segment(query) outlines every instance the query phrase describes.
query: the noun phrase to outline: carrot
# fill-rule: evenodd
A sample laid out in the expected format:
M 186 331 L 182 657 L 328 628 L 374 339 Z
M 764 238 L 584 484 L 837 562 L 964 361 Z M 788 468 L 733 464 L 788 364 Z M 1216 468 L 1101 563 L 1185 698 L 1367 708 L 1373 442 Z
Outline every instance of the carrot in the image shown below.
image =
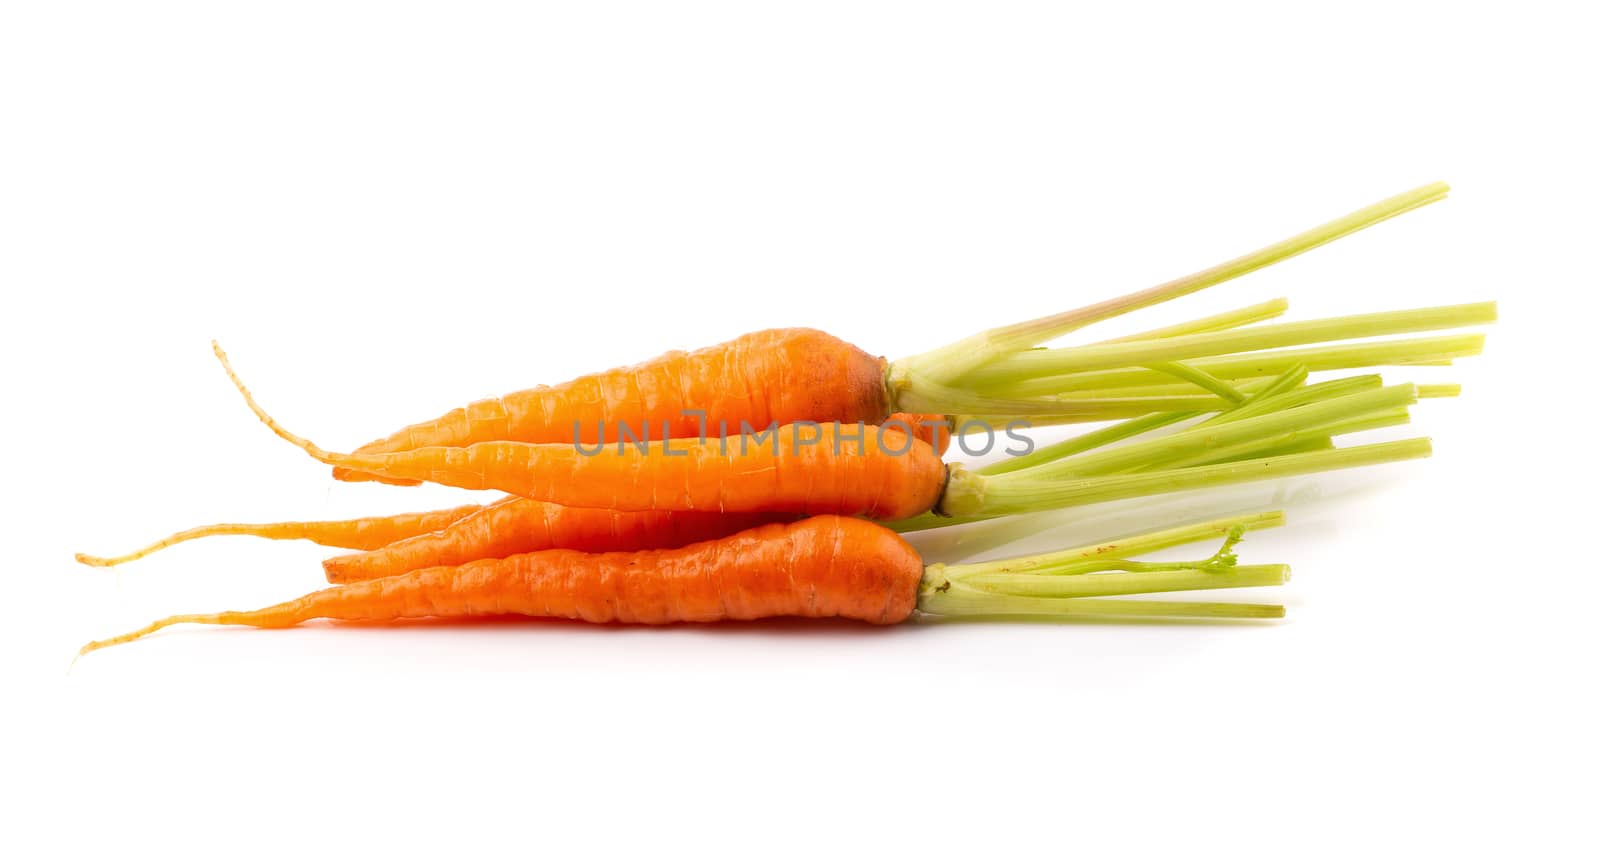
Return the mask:
M 589 552 L 626 551 L 675 547 L 715 538 L 763 524 L 792 520 L 794 516 L 759 513 L 742 513 L 648 511 L 620 512 L 604 509 L 571 508 L 514 496 L 482 509 L 442 529 L 394 542 L 375 550 L 324 559 L 325 578 L 331 583 L 346 583 L 399 574 L 431 566 L 453 565 L 549 549 L 565 549 Z
M 135 551 L 114 558 L 75 553 L 78 563 L 106 568 L 134 561 L 178 543 L 211 536 L 244 535 L 281 540 L 309 540 L 321 545 L 371 551 L 397 546 L 375 556 L 332 557 L 324 564 L 330 581 L 360 580 L 448 561 L 425 561 L 428 555 L 448 556 L 450 564 L 553 547 L 570 547 L 582 550 L 631 550 L 648 547 L 669 547 L 755 525 L 746 516 L 719 522 L 684 516 L 603 516 L 596 510 L 573 512 L 550 504 L 514 503 L 517 497 L 507 497 L 489 506 L 468 505 L 445 510 L 333 521 L 212 524 L 177 532 Z M 890 418 L 942 454 L 948 447 L 952 432 L 949 418 L 932 414 L 898 414 Z M 447 536 L 433 536 L 472 516 L 479 522 Z M 639 535 L 639 542 L 628 542 L 630 533 Z
M 223 350 L 214 344 L 214 352 L 242 397 L 263 424 L 322 463 L 389 477 L 430 481 L 470 489 L 492 489 L 567 506 L 632 511 L 654 510 L 862 515 L 883 520 L 907 519 L 927 512 L 954 517 L 986 517 L 1423 457 L 1432 450 L 1426 438 L 1302 452 L 1303 443 L 1339 433 L 1405 422 L 1403 409 L 1418 400 L 1415 385 L 1374 387 L 1156 437 L 1065 457 L 992 477 L 942 462 L 927 443 L 913 439 L 902 428 L 836 424 L 781 427 L 771 434 L 720 440 L 676 440 L 655 446 L 603 448 L 593 455 L 572 445 L 500 442 L 365 455 L 332 453 L 283 428 L 262 409 L 233 370 Z M 1246 446 L 1253 458 L 1223 461 Z
M 308 540 L 323 546 L 368 550 L 376 549 L 418 535 L 439 531 L 486 507 L 472 504 L 443 510 L 341 520 L 284 522 L 257 524 L 227 523 L 202 526 L 175 533 L 130 553 L 113 557 L 102 557 L 80 553 L 74 555 L 77 561 L 89 566 L 108 567 L 134 561 L 181 542 L 213 536 L 242 535 L 278 540 Z
M 188 623 L 283 628 L 314 619 L 379 622 L 420 618 L 513 615 L 610 623 L 657 624 L 792 617 L 838 617 L 885 625 L 903 622 L 917 610 L 949 616 L 970 615 L 1280 617 L 1284 609 L 1275 605 L 1099 599 L 1085 597 L 1281 584 L 1288 575 L 1283 566 L 1238 566 L 1230 548 L 1245 529 L 1280 524 L 1281 513 L 1264 513 L 1151 533 L 1099 545 L 1017 560 L 962 566 L 924 565 L 916 551 L 895 532 L 861 519 L 823 515 L 788 524 L 768 524 L 726 537 L 668 550 L 597 553 L 549 550 L 422 570 L 319 590 L 292 601 L 255 610 L 167 617 L 134 632 L 85 645 L 83 653 L 131 641 L 174 624 Z M 1215 557 L 1197 562 L 1149 563 L 1127 560 L 1128 555 L 1226 533 L 1229 539 Z
M 1068 395 L 1007 394 L 1028 379 L 1052 375 L 1055 370 L 1035 363 L 1026 378 L 985 372 L 988 365 L 1085 326 L 1186 295 L 1283 260 L 1447 196 L 1448 185 L 1435 183 L 1398 195 L 1237 259 L 1145 290 L 1043 318 L 992 329 L 938 349 L 891 363 L 825 332 L 801 328 L 760 331 L 693 352 L 670 352 L 647 362 L 472 403 L 357 448 L 356 454 L 385 454 L 437 446 L 461 446 L 494 441 L 545 442 L 606 442 L 625 434 L 654 440 L 738 432 L 743 423 L 755 429 L 803 421 L 833 421 L 881 424 L 894 412 L 1074 418 L 1082 407 Z M 1269 304 L 1094 346 L 1111 358 L 1144 346 L 1209 334 L 1213 339 L 1204 346 L 1226 348 L 1233 328 L 1281 313 L 1282 305 Z M 1379 315 L 1335 339 L 1444 327 L 1407 311 Z M 1143 403 L 1116 410 L 1097 403 L 1090 418 L 1121 411 L 1121 417 L 1174 408 Z M 407 483 L 402 479 L 382 479 L 351 465 L 334 469 L 336 478 Z M 1181 358 L 1186 350 L 1182 344 L 1172 349 Z M 978 386 L 967 375 L 981 373 Z
M 954 423 L 950 417 L 942 414 L 924 413 L 893 413 L 885 420 L 885 424 L 900 424 L 910 431 L 914 437 L 930 444 L 939 455 L 948 450 L 954 431 Z M 334 473 L 337 478 L 347 481 L 375 481 L 397 486 L 416 486 L 422 483 L 416 480 L 387 478 L 334 467 Z M 699 436 L 696 431 L 686 431 L 687 436 Z M 672 430 L 670 426 L 663 426 L 660 430 Z M 531 443 L 544 440 L 530 439 Z M 631 426 L 628 435 L 633 435 Z

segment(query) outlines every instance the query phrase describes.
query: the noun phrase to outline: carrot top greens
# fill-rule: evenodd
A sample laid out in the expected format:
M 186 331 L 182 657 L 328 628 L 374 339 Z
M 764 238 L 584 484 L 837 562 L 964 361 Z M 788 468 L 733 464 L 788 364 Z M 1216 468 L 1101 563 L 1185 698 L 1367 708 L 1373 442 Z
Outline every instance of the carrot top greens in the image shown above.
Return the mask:
M 1100 403 L 1112 395 L 1083 393 L 1135 385 L 1166 386 L 1193 378 L 1170 367 L 1173 362 L 1192 362 L 1192 371 L 1212 377 L 1279 373 L 1296 363 L 1317 370 L 1399 363 L 1431 365 L 1477 351 L 1482 345 L 1469 340 L 1358 345 L 1239 359 L 1238 354 L 1293 346 L 1485 324 L 1496 318 L 1492 302 L 1367 314 L 1284 324 L 1243 327 L 1279 316 L 1288 306 L 1281 299 L 1092 345 L 1042 350 L 1038 345 L 1092 324 L 1193 293 L 1281 261 L 1445 197 L 1449 186 L 1436 182 L 1383 201 L 1247 255 L 1148 289 L 1051 316 L 991 329 L 940 348 L 891 363 L 885 372 L 892 405 L 902 411 L 978 416 L 1051 416 L 1063 421 L 1127 417 L 1151 411 L 1205 408 L 1211 404 L 1182 405 L 1183 393 L 1143 397 L 1145 402 Z

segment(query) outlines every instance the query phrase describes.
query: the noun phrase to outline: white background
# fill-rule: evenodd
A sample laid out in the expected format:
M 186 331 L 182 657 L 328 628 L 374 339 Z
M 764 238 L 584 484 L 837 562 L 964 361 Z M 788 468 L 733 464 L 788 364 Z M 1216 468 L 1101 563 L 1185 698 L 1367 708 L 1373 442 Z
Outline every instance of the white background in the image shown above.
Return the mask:
M 38 860 L 429 858 L 834 860 L 1294 863 L 1326 857 L 1556 863 L 1593 859 L 1596 761 L 1592 407 L 1596 228 L 1593 28 L 1577 4 L 891 4 L 451 4 L 7 4 L 0 16 L 0 285 L 4 291 L 6 541 L 4 845 Z M 209 539 L 106 573 L 73 564 L 72 551 L 116 552 L 196 522 L 348 516 L 456 504 L 460 492 L 345 486 L 254 423 L 209 356 L 219 337 L 268 409 L 321 443 L 345 447 L 461 402 L 777 325 L 818 326 L 887 357 L 1184 274 L 1413 186 L 1443 178 L 1456 187 L 1449 201 L 1125 323 L 1140 328 L 1288 294 L 1294 318 L 1490 299 L 1503 303 L 1486 357 L 1417 376 L 1465 384 L 1463 398 L 1420 406 L 1416 429 L 1437 438 L 1431 461 L 1160 502 L 1059 513 L 994 538 L 1018 554 L 1201 515 L 1287 503 L 1291 526 L 1247 539 L 1246 559 L 1294 564 L 1291 586 L 1239 595 L 1289 604 L 1290 618 L 1268 626 L 802 625 L 621 629 L 539 624 L 259 631 L 188 628 L 68 663 L 79 644 L 178 611 L 258 606 L 316 588 L 322 551 L 304 543 Z M 952 554 L 949 538 L 923 541 L 930 558 Z

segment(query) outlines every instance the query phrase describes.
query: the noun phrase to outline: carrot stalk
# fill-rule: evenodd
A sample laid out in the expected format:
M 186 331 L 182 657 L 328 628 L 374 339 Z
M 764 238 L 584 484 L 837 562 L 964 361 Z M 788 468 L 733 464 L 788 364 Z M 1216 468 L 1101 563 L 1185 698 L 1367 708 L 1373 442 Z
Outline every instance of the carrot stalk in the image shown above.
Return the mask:
M 891 389 L 900 392 L 915 389 L 921 381 L 950 382 L 992 361 L 1077 330 L 1088 325 L 1197 292 L 1308 251 L 1339 238 L 1446 197 L 1450 187 L 1438 181 L 1382 201 L 1246 255 L 1151 288 L 1054 315 L 989 330 L 891 366 L 889 377 Z
M 1101 343 L 1121 343 L 1227 330 L 1276 318 L 1287 312 L 1290 303 L 1284 297 L 1257 304 L 1151 330 L 1109 339 Z
M 833 421 L 881 424 L 890 412 L 999 416 L 1027 415 L 1073 422 L 1125 418 L 1156 411 L 1208 411 L 1223 408 L 1212 402 L 1137 401 L 1087 405 L 1063 388 L 1042 391 L 1032 382 L 1018 382 L 1011 371 L 1013 352 L 1031 356 L 1035 344 L 1095 322 L 1190 293 L 1276 262 L 1443 197 L 1448 189 L 1442 182 L 1413 190 L 1230 262 L 1124 297 L 990 331 L 892 364 L 830 335 L 808 329 L 777 329 L 748 334 L 723 344 L 686 353 L 676 351 L 635 366 L 588 375 L 557 386 L 534 388 L 470 404 L 359 447 L 357 454 L 387 454 L 434 446 L 464 446 L 488 441 L 589 442 L 604 439 L 601 424 L 626 424 L 655 442 L 749 424 L 753 429 L 802 421 Z M 1085 347 L 1109 355 L 1042 356 L 1035 363 L 1102 363 L 1104 358 L 1121 359 L 1135 347 L 1173 351 L 1169 343 L 1239 332 L 1259 337 L 1263 328 L 1237 328 L 1281 314 L 1284 304 L 1279 300 Z M 347 466 L 334 468 L 335 477 L 349 480 L 378 478 Z M 1187 360 L 1174 357 L 1148 359 L 1148 364 Z M 1403 319 L 1389 330 L 1409 330 Z
M 962 383 L 973 388 L 1034 378 L 1200 358 L 1278 348 L 1286 346 L 1381 336 L 1404 332 L 1439 330 L 1491 323 L 1497 318 L 1495 302 L 1477 303 L 1366 314 L 1242 328 L 1223 332 L 1188 335 L 1135 342 L 1059 348 L 1017 353 L 995 361 L 970 374 Z
M 1010 481 L 1009 475 L 990 480 L 974 475 L 959 477 L 972 487 L 956 489 L 954 480 L 941 501 L 941 509 L 951 515 L 995 516 L 1185 491 L 1422 458 L 1431 454 L 1431 441 L 1424 437 L 1369 445 L 1328 449 L 1305 454 L 1232 461 L 1219 464 L 1092 478 L 997 484 Z
M 1199 413 L 1187 412 L 1151 414 L 1040 448 L 1029 453 L 996 462 L 978 471 L 982 475 L 995 475 L 1022 470 L 1095 449 L 1154 430 L 1198 417 Z M 1240 405 L 1216 416 L 1213 420 L 1237 417 L 1249 407 L 1262 407 L 1264 401 L 1296 388 L 1304 382 L 1307 370 L 1302 366 L 1297 366 L 1266 383 L 1257 391 L 1245 397 Z
M 848 514 L 896 521 L 930 511 L 953 517 L 988 517 L 1423 457 L 1430 452 L 1426 439 L 1119 475 L 1135 466 L 1164 461 L 1209 461 L 1219 450 L 1256 442 L 1255 449 L 1292 449 L 1304 431 L 1415 402 L 1416 387 L 1405 385 L 1346 395 L 1209 427 L 1071 457 L 999 476 L 984 476 L 957 465 L 945 466 L 926 443 L 914 440 L 900 430 L 853 426 L 854 431 L 819 426 L 804 433 L 816 437 L 802 444 L 802 429 L 783 426 L 764 447 L 760 438 L 740 437 L 730 442 L 674 441 L 672 452 L 622 448 L 588 455 L 569 445 L 490 442 L 462 448 L 427 448 L 402 453 L 354 455 L 330 452 L 283 428 L 258 405 L 218 347 L 213 349 L 251 411 L 275 433 L 323 463 L 382 475 L 428 480 L 471 489 L 493 489 L 570 506 L 624 510 L 747 511 Z
M 1455 359 L 1482 353 L 1485 337 L 1479 333 L 1313 347 L 1281 351 L 1250 353 L 1187 360 L 1188 365 L 1226 381 L 1279 374 L 1296 365 L 1303 365 L 1313 372 L 1384 366 L 1448 365 Z M 1182 393 L 1168 377 L 1144 367 L 1130 367 L 1111 370 L 1031 378 L 989 390 L 996 398 L 1024 398 L 1051 395 L 1064 399 L 1119 397 Z M 1032 415 L 1034 424 L 1043 424 L 1048 420 Z
M 973 589 L 988 593 L 1056 598 L 1075 598 L 1143 594 L 1147 593 L 1271 586 L 1285 584 L 1290 571 L 1286 565 L 1273 564 L 1220 569 L 1190 568 L 1186 569 L 1109 571 L 1063 576 L 1031 575 L 1005 575 L 972 580 L 967 583 Z

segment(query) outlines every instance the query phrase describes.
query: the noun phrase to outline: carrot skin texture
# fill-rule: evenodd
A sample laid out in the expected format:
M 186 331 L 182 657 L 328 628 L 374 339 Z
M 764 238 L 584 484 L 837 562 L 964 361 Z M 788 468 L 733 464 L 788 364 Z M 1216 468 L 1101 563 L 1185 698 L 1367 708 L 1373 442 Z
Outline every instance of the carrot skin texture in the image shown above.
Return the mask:
M 880 423 L 888 413 L 890 402 L 884 379 L 887 361 L 816 329 L 794 328 L 756 331 L 717 345 L 688 352 L 673 351 L 641 364 L 587 375 L 556 386 L 543 386 L 469 404 L 362 446 L 356 454 L 396 453 L 431 446 L 464 446 L 482 442 L 573 443 L 575 424 L 583 442 L 597 442 L 601 423 L 605 424 L 605 441 L 616 442 L 618 424 L 627 424 L 636 435 L 649 425 L 649 438 L 661 440 L 668 425 L 673 437 L 719 436 L 721 422 L 735 435 L 743 422 L 758 430 L 774 422 L 829 421 Z M 394 481 L 335 467 L 336 479 Z M 705 412 L 705 430 L 701 428 L 699 412 Z
M 515 496 L 482 509 L 441 530 L 400 540 L 375 550 L 333 557 L 322 562 L 329 583 L 364 581 L 435 566 L 458 565 L 482 559 L 496 559 L 547 549 L 566 549 L 593 553 L 674 548 L 723 536 L 765 524 L 794 520 L 795 516 L 782 514 L 649 511 L 619 512 L 602 509 L 571 508 Z
M 496 558 L 555 548 L 594 552 L 671 548 L 726 535 L 766 523 L 792 521 L 802 516 L 776 513 L 653 511 L 617 512 L 612 510 L 575 508 L 512 496 L 485 507 L 439 530 L 420 533 L 375 549 L 324 559 L 325 578 L 332 584 L 368 580 L 437 565 L 458 565 L 479 559 Z M 943 454 L 951 440 L 950 420 L 944 415 L 893 414 L 885 423 L 903 422 L 917 439 L 930 444 L 936 454 Z
M 169 617 L 125 635 L 85 645 L 83 652 L 123 643 L 176 623 L 202 623 L 281 628 L 318 618 L 371 622 L 419 618 L 511 615 L 639 624 L 749 620 L 784 616 L 845 618 L 886 625 L 901 622 L 913 613 L 924 566 L 917 552 L 894 532 L 871 522 L 837 516 L 818 516 L 790 524 L 767 525 L 719 539 L 670 550 L 598 553 L 550 550 L 454 566 L 434 567 L 385 578 L 325 588 L 292 601 L 252 611 Z
M 671 442 L 676 454 L 668 455 L 658 443 L 646 454 L 633 445 L 607 447 L 590 456 L 570 445 L 493 442 L 461 447 L 432 447 L 391 454 L 349 455 L 311 452 L 324 462 L 396 478 L 408 478 L 475 490 L 492 489 L 567 506 L 620 510 L 728 511 L 858 515 L 891 520 L 918 515 L 935 508 L 945 485 L 946 467 L 928 444 L 895 427 L 817 425 L 781 427 L 759 444 L 746 439 Z M 819 440 L 797 446 L 798 438 L 812 436 Z

